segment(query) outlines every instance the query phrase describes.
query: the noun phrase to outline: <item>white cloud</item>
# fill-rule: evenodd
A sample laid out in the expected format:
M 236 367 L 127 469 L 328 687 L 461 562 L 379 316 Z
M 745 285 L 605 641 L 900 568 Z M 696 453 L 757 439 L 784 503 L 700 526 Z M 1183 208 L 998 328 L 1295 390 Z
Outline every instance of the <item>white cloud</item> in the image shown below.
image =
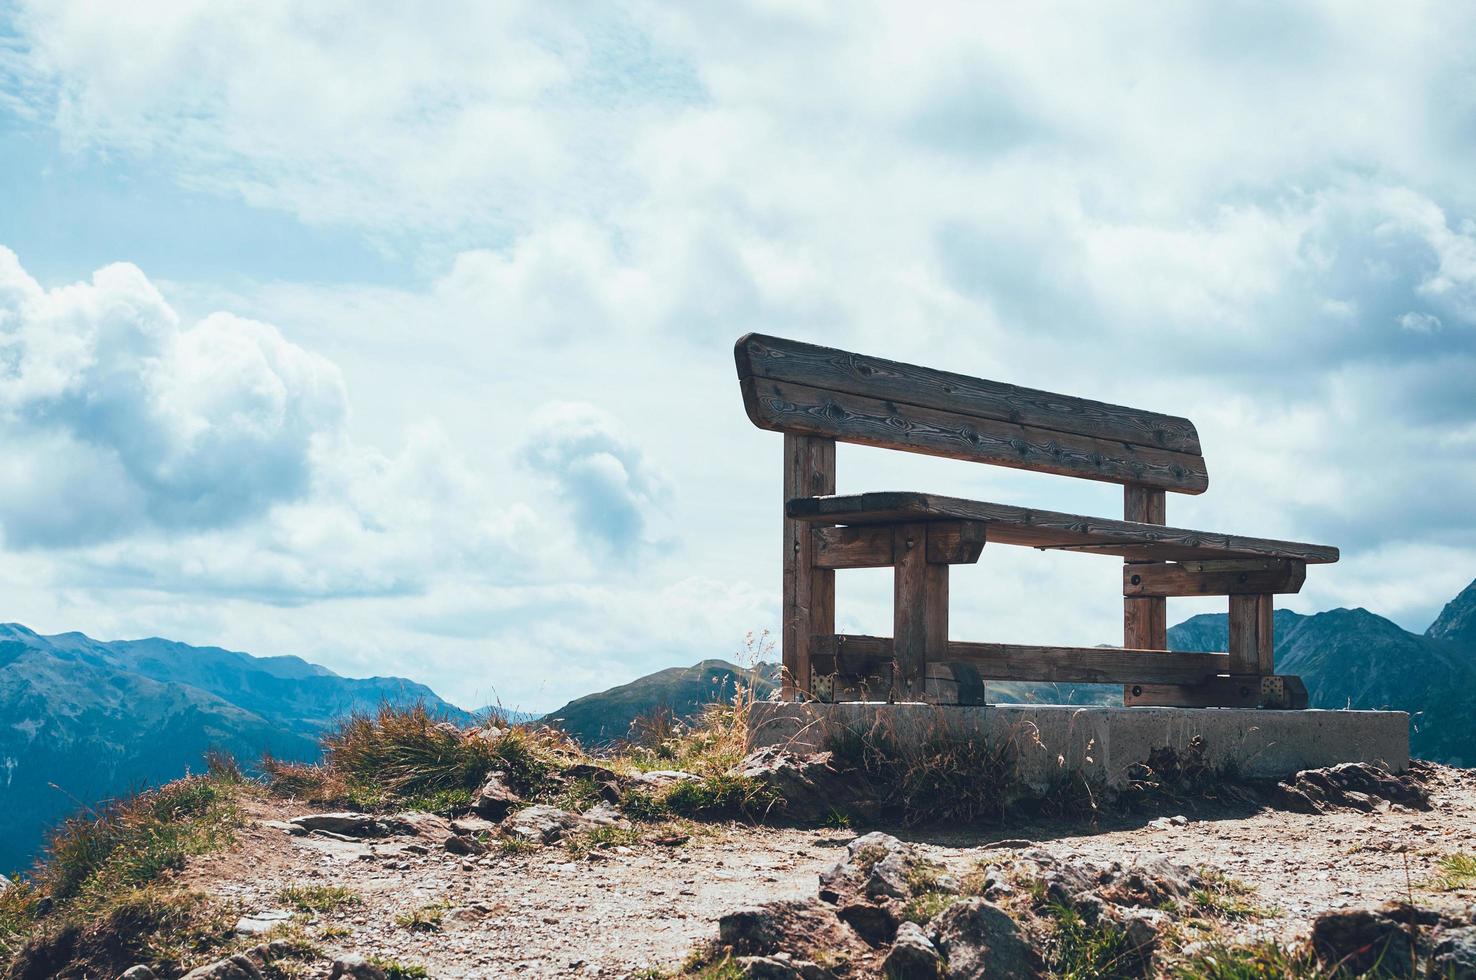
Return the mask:
M 785 4 L 581 8 L 463 5 L 438 15 L 331 5 L 133 4 L 104 20 L 70 0 L 31 0 L 17 10 L 17 42 L 0 65 L 7 100 L 51 126 L 72 151 L 172 175 L 183 185 L 358 231 L 425 277 L 424 285 L 245 283 L 229 304 L 326 354 L 354 387 L 354 414 L 293 390 L 318 391 L 267 336 L 236 318 L 171 324 L 142 289 L 88 321 L 124 324 L 128 350 L 174 350 L 121 376 L 183 379 L 123 401 L 148 422 L 133 441 L 98 431 L 78 409 L 23 425 L 0 467 L 0 511 L 39 542 L 114 540 L 48 576 L 94 616 L 111 615 L 86 589 L 152 587 L 151 616 L 226 630 L 278 650 L 300 640 L 348 662 L 395 670 L 411 650 L 449 677 L 491 645 L 497 670 L 536 684 L 518 649 L 567 679 L 559 695 L 726 648 L 740 618 L 774 621 L 778 437 L 750 429 L 739 408 L 727 346 L 745 329 L 788 334 L 1034 386 L 1186 414 L 1198 423 L 1209 455 L 1210 493 L 1171 501 L 1174 522 L 1343 544 L 1345 564 L 1315 571 L 1300 603 L 1386 604 L 1412 626 L 1476 569 L 1476 525 L 1450 489 L 1475 481 L 1476 241 L 1469 8 L 1434 2 L 1417 14 L 1369 3 L 1163 9 Z M 985 560 L 982 585 L 954 621 L 979 639 L 1108 641 L 1119 631 L 1110 573 L 1024 552 Z M 843 449 L 841 490 L 913 486 L 1089 513 L 1118 510 L 1110 487 Z M 72 326 L 37 339 L 30 399 L 80 376 L 103 338 Z M 299 605 L 276 627 L 170 605 L 193 588 Z M 232 453 L 191 433 L 191 417 L 254 461 L 261 479 L 202 507 L 189 473 L 210 485 Z M 682 629 L 638 656 L 610 637 L 658 629 L 666 617 L 643 594 L 677 603 Z M 885 630 L 885 588 L 853 589 L 849 621 Z M 1403 585 L 1369 591 L 1378 555 L 1397 559 Z M 40 287 L 0 283 L 0 309 L 21 308 Z M 352 603 L 356 653 L 330 627 Z M 211 296 L 222 283 L 187 283 L 175 290 Z M 431 420 L 388 451 L 407 420 Z M 724 610 L 704 632 L 700 603 Z

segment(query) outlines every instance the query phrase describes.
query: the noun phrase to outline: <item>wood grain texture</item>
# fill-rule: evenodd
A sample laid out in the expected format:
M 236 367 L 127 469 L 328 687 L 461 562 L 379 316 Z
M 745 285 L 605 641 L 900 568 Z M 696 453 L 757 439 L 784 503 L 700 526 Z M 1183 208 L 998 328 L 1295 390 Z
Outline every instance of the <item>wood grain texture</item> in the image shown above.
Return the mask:
M 1161 597 L 1125 597 L 1124 602 L 1124 647 L 1161 650 L 1167 648 L 1166 630 L 1167 626 L 1166 600 Z M 1163 526 L 1166 522 L 1166 494 L 1160 489 L 1131 485 L 1124 488 L 1124 517 L 1126 522 Z M 1129 559 L 1126 567 L 1148 567 L 1150 563 L 1137 559 Z
M 1202 456 L 1072 434 L 786 382 L 753 378 L 745 387 L 745 405 L 753 422 L 760 428 L 837 439 L 841 441 L 1107 482 L 1156 486 L 1194 495 L 1208 488 L 1207 470 Z
M 896 696 L 903 700 L 914 700 L 922 695 L 928 646 L 934 631 L 929 621 L 933 608 L 928 598 L 929 568 L 946 566 L 929 566 L 926 560 L 926 523 L 894 525 L 894 644 L 893 649 L 896 662 Z
M 1080 548 L 1095 553 L 1153 560 L 1191 561 L 1211 559 L 1281 557 L 1313 564 L 1338 561 L 1339 551 L 1334 547 L 1158 526 L 990 503 L 916 492 L 888 491 L 855 495 L 811 497 L 790 500 L 786 511 L 793 520 L 814 523 L 856 525 L 942 519 L 976 520 L 986 524 L 989 542 L 1045 548 Z
M 936 564 L 971 564 L 978 561 L 987 540 L 986 525 L 976 521 L 936 521 L 928 523 L 927 552 L 927 561 Z
M 1125 688 L 1125 706 L 1207 707 L 1229 707 L 1298 710 L 1306 709 L 1309 703 L 1305 686 L 1299 677 L 1292 675 L 1261 676 L 1217 676 L 1195 684 L 1177 685 L 1142 684 Z
M 814 633 L 834 633 L 834 571 L 816 566 L 810 525 L 786 517 L 783 521 L 783 628 L 781 641 L 783 673 L 781 696 L 787 701 L 804 696 L 803 686 L 811 677 L 809 640 Z M 835 489 L 835 444 L 833 440 L 785 434 L 783 492 L 786 500 L 798 495 L 833 494 Z
M 795 383 L 1091 437 L 1200 455 L 1202 451 L 1195 427 L 1188 419 L 1027 388 L 769 336 L 749 333 L 735 344 L 735 358 L 740 379 L 762 378 Z
M 1228 624 L 1231 673 L 1261 675 L 1274 673 L 1274 635 L 1273 602 L 1271 595 L 1231 595 L 1229 599 L 1229 611 Z
M 1306 562 L 1284 559 L 1265 559 L 1218 562 L 1186 562 L 1166 564 L 1143 564 L 1125 565 L 1123 575 L 1123 595 L 1128 596 L 1179 596 L 1269 594 L 1291 594 L 1299 591 L 1306 579 Z
M 1227 672 L 1230 661 L 1225 653 L 1193 653 L 1090 647 L 1070 647 L 950 641 L 937 661 L 929 660 L 927 675 L 939 675 L 934 664 L 968 665 L 984 680 L 1083 683 L 1148 683 L 1175 684 L 1196 682 Z M 843 634 L 826 641 L 816 638 L 822 648 L 836 651 L 835 670 L 842 675 L 872 670 L 894 650 L 892 638 Z
M 811 530 L 814 540 L 814 561 L 819 567 L 833 569 L 884 567 L 893 565 L 893 537 L 891 527 L 884 525 L 855 527 L 816 527 Z

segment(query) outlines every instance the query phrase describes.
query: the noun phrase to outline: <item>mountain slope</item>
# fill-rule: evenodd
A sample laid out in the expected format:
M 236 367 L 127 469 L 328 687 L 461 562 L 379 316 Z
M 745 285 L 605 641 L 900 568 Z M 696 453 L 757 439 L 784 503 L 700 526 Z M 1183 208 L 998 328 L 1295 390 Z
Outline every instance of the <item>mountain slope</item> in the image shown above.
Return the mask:
M 466 722 L 468 714 L 437 698 L 429 688 L 396 678 L 348 679 L 294 657 L 264 658 L 159 640 L 99 642 L 77 632 L 46 637 L 17 624 L 0 624 L 0 857 L 0 873 L 21 869 L 38 850 L 44 829 L 83 804 L 91 805 L 133 788 L 175 779 L 191 768 L 198 770 L 207 749 L 223 749 L 248 762 L 267 752 L 284 759 L 311 760 L 318 756 L 317 736 L 335 719 L 350 711 L 421 700 L 454 721 Z
M 1424 636 L 1434 639 L 1447 641 L 1461 645 L 1476 659 L 1476 581 L 1472 581 L 1460 594 L 1444 607 L 1441 613 L 1427 630 Z
M 587 745 L 605 744 L 625 737 L 636 717 L 666 708 L 679 718 L 693 718 L 705 705 L 732 698 L 739 685 L 753 683 L 758 699 L 765 699 L 777 688 L 774 665 L 761 665 L 758 671 L 750 671 L 723 660 L 710 659 L 689 667 L 668 668 L 616 687 L 579 698 L 548 714 L 543 720 L 564 730 Z
M 1336 609 L 1308 617 L 1282 610 L 1276 613 L 1276 664 L 1278 672 L 1302 676 L 1314 708 L 1402 709 L 1411 713 L 1411 751 L 1417 757 L 1461 765 L 1476 763 L 1476 728 L 1469 723 L 1470 702 L 1476 690 L 1476 657 L 1458 643 L 1411 633 L 1364 609 Z M 1204 652 L 1227 649 L 1228 622 L 1225 614 L 1198 615 L 1168 630 L 1171 649 Z

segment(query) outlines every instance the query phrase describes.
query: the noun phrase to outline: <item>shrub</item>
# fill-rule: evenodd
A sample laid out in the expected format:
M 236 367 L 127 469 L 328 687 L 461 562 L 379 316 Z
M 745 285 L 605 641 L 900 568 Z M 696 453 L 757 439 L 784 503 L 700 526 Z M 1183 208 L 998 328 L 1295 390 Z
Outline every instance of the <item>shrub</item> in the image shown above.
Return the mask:
M 409 930 L 426 932 L 439 931 L 442 925 L 444 914 L 449 907 L 448 903 L 441 901 L 427 904 L 411 911 L 397 915 L 394 920 L 398 925 Z

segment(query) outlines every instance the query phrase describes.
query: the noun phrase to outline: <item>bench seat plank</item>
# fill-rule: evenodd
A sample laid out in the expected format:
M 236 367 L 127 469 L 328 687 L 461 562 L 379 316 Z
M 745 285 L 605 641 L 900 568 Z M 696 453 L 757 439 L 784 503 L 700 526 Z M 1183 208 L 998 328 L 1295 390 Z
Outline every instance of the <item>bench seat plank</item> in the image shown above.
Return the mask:
M 917 492 L 889 491 L 862 494 L 795 498 L 786 503 L 787 516 L 795 520 L 820 524 L 860 525 L 950 519 L 986 522 L 988 541 L 1047 549 L 1077 550 L 1141 560 L 1187 561 L 1232 558 L 1285 558 L 1314 564 L 1337 562 L 1340 553 L 1336 547 L 1257 538 L 1047 511 Z

